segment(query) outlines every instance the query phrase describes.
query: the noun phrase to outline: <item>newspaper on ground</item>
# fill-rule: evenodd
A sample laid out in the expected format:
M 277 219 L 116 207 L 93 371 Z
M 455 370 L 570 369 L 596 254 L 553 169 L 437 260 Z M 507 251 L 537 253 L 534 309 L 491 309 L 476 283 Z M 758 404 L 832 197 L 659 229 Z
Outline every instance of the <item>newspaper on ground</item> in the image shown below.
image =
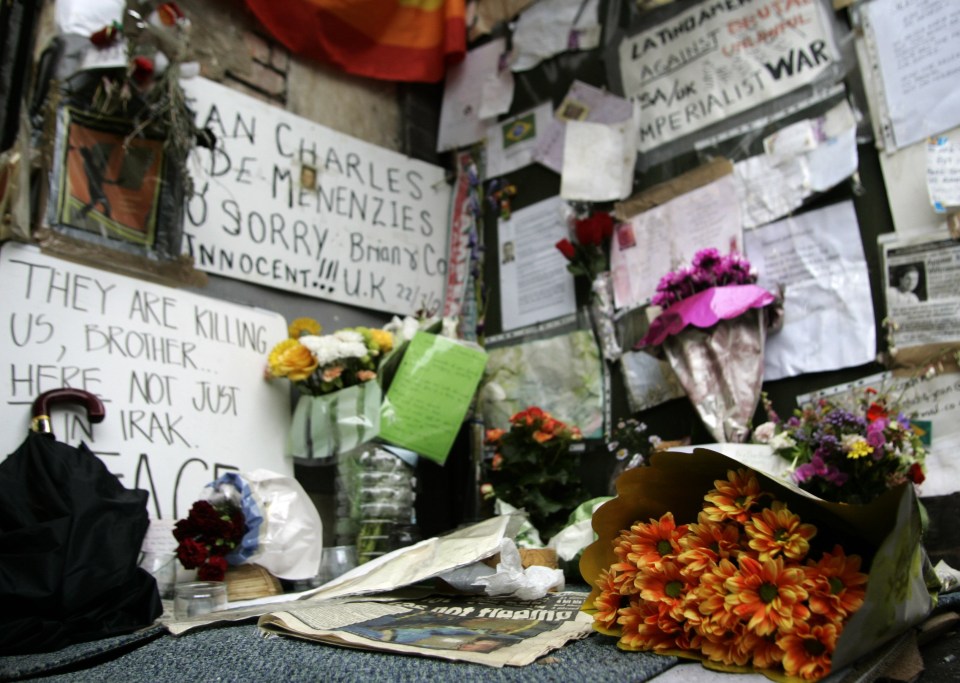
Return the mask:
M 533 601 L 523 601 L 482 596 L 436 595 L 412 599 L 392 596 L 370 596 L 332 601 L 301 603 L 289 610 L 272 612 L 259 618 L 258 625 L 264 631 L 342 646 L 470 662 L 496 667 L 525 665 L 572 640 L 582 638 L 592 633 L 592 617 L 580 611 L 586 592 L 557 592 Z
M 499 552 L 502 538 L 513 538 L 525 519 L 521 514 L 497 516 L 454 531 L 446 535 L 423 540 L 413 545 L 393 551 L 364 564 L 321 586 L 310 591 L 230 604 L 228 609 L 187 618 L 165 617 L 160 619 L 172 634 L 179 635 L 193 629 L 217 623 L 241 621 L 277 611 L 283 611 L 309 603 L 317 603 L 343 597 L 384 593 L 429 580 L 451 570 L 478 562 Z

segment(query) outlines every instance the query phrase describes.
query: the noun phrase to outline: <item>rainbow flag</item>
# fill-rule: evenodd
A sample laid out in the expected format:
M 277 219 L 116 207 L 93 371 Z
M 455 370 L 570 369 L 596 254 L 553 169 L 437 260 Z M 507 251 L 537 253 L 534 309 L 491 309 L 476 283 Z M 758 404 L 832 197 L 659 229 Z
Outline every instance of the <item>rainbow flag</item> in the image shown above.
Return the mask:
M 435 82 L 443 80 L 447 64 L 459 62 L 466 52 L 465 0 L 284 0 L 245 0 L 247 5 L 268 32 L 294 54 L 334 65 L 351 74 L 384 80 L 412 82 Z

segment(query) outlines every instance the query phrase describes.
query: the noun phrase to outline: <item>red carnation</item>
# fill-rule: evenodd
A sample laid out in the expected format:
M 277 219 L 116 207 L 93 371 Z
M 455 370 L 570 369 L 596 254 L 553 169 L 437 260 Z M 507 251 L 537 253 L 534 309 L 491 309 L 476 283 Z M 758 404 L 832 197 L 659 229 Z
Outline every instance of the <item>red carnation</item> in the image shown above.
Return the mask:
M 209 557 L 207 562 L 198 567 L 197 578 L 204 581 L 223 581 L 227 567 L 227 562 L 225 557 L 217 555 Z
M 185 569 L 192 569 L 202 565 L 207 558 L 208 554 L 206 546 L 191 538 L 187 538 L 181 541 L 177 549 L 177 557 Z
M 556 247 L 568 260 L 572 261 L 575 256 L 575 249 L 572 243 L 567 239 L 562 239 L 556 243 Z

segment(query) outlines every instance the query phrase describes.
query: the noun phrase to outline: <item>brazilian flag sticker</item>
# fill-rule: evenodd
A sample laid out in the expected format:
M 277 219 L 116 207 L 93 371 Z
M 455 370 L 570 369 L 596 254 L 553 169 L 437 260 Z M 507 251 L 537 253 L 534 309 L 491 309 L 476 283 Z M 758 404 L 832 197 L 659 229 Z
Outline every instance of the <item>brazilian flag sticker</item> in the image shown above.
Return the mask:
M 514 145 L 533 138 L 536 136 L 536 129 L 535 116 L 532 112 L 528 114 L 502 126 L 503 144 L 504 151 Z

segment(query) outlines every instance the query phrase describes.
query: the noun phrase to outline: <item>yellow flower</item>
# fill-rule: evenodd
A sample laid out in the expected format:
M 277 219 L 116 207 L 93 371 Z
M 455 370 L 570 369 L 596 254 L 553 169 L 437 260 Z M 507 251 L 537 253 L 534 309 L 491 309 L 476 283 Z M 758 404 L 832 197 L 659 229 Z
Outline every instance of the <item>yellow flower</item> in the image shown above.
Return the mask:
M 381 329 L 370 329 L 370 337 L 379 349 L 381 353 L 387 353 L 392 350 L 394 342 L 393 336 L 389 331 Z
M 319 322 L 311 318 L 303 317 L 295 319 L 289 324 L 288 329 L 289 338 L 296 339 L 305 334 L 314 335 L 318 335 L 322 332 L 322 327 Z
M 810 524 L 802 523 L 799 516 L 791 512 L 782 501 L 774 501 L 772 506 L 753 516 L 745 525 L 746 534 L 750 537 L 749 547 L 759 553 L 759 560 L 762 562 L 781 554 L 792 560 L 804 559 L 809 549 L 809 542 L 817 533 L 816 527 Z
M 847 452 L 847 458 L 852 459 L 857 459 L 873 453 L 874 449 L 866 440 L 865 438 L 859 435 L 845 435 L 842 440 L 843 445 Z
M 293 381 L 301 381 L 307 378 L 317 368 L 317 360 L 308 349 L 295 339 L 286 339 L 277 344 L 269 355 L 268 362 L 270 372 L 276 377 L 287 377 Z

